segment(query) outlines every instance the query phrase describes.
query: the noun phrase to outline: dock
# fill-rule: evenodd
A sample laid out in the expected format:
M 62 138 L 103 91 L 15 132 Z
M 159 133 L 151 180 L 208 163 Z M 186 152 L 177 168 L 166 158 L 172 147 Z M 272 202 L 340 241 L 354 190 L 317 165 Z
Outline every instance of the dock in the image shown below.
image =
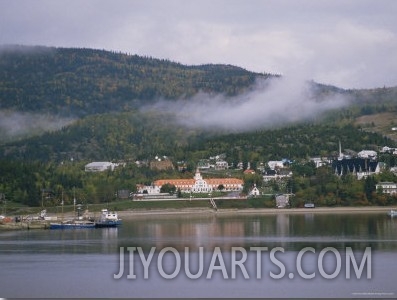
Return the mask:
M 40 229 L 49 229 L 49 222 L 47 221 L 37 220 L 39 221 L 31 221 L 25 222 L 27 221 L 17 222 L 6 222 L 0 223 L 0 230 L 21 230 Z

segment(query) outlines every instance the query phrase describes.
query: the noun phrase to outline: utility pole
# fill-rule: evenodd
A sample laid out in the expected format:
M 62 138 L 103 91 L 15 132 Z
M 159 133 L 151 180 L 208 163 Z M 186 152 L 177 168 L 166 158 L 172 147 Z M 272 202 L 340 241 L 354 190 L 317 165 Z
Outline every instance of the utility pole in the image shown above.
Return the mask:
M 73 187 L 74 199 L 73 198 L 74 208 L 74 215 L 75 213 L 76 202 L 75 191 L 75 187 Z

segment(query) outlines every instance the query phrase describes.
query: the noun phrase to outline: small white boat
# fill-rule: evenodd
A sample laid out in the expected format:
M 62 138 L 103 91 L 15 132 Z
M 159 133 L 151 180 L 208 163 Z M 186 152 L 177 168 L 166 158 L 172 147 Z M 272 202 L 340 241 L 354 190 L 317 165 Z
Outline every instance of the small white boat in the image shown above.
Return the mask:
M 99 219 L 95 224 L 97 228 L 110 227 L 116 227 L 120 225 L 121 225 L 122 221 L 118 217 L 118 216 L 117 212 L 111 212 L 106 209 L 102 209 L 100 218 Z
M 394 217 L 392 216 L 397 216 L 397 210 L 390 210 L 388 213 L 389 216 Z

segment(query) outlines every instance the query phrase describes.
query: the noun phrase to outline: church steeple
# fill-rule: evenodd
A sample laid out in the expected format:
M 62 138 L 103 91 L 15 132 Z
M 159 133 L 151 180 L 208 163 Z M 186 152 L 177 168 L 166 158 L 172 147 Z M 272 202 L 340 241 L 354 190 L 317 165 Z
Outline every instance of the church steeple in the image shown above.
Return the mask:
M 199 168 L 196 168 L 196 172 L 194 178 L 197 182 L 197 180 L 202 180 L 202 177 L 200 173 Z
M 338 160 L 342 160 L 344 157 L 342 153 L 341 143 L 339 139 L 339 153 Z

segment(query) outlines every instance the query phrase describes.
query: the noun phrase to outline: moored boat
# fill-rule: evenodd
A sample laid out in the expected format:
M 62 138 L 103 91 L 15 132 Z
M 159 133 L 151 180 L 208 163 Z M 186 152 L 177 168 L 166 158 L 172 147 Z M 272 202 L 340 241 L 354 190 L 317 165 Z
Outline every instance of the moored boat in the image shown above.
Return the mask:
M 111 212 L 106 209 L 102 209 L 100 219 L 95 222 L 95 226 L 98 228 L 112 227 L 116 227 L 122 224 L 122 220 L 118 218 L 118 216 L 117 212 Z
M 394 217 L 392 216 L 397 216 L 397 210 L 390 210 L 388 213 L 388 215 Z
M 50 223 L 49 229 L 78 229 L 95 228 L 95 222 L 82 220 L 71 220 L 67 221 L 54 223 Z

